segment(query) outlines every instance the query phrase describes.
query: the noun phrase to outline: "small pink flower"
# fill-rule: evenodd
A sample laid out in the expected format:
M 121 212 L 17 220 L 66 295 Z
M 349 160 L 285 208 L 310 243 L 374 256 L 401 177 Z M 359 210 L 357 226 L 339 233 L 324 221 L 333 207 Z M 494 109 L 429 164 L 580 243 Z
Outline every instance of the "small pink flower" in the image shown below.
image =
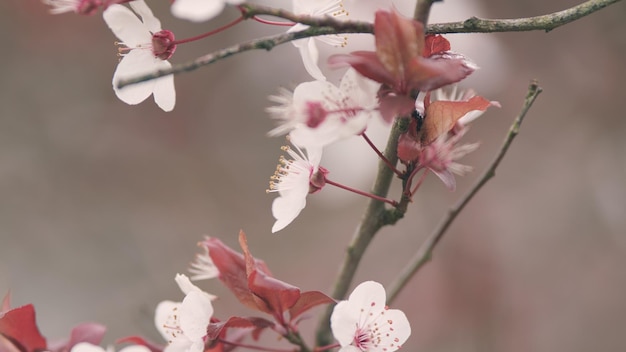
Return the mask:
M 271 229 L 273 233 L 281 230 L 291 223 L 299 214 L 306 205 L 306 198 L 309 193 L 317 193 L 325 184 L 325 176 L 328 172 L 326 169 L 319 167 L 322 153 L 321 148 L 317 149 L 307 150 L 308 156 L 300 149 L 296 145 L 296 151 L 284 145 L 283 151 L 287 152 L 292 159 L 287 159 L 281 156 L 279 160 L 279 164 L 274 174 L 271 178 L 270 185 L 268 192 L 278 192 L 280 196 L 273 201 L 272 208 L 272 213 L 276 221 Z
M 469 153 L 474 151 L 479 147 L 479 143 L 457 145 L 460 138 L 464 133 L 458 134 L 450 137 L 446 135 L 442 135 L 430 144 L 422 148 L 418 161 L 419 165 L 427 168 L 437 175 L 450 191 L 454 191 L 456 187 L 455 174 L 462 176 L 473 169 L 471 166 L 461 164 L 455 161 Z
M 382 285 L 373 281 L 366 281 L 356 287 L 347 300 L 339 302 L 335 307 L 331 316 L 331 328 L 334 336 L 341 346 L 339 352 L 355 352 L 359 351 L 382 352 L 390 352 L 398 350 L 411 334 L 411 329 L 408 320 L 402 311 L 386 307 L 386 294 Z

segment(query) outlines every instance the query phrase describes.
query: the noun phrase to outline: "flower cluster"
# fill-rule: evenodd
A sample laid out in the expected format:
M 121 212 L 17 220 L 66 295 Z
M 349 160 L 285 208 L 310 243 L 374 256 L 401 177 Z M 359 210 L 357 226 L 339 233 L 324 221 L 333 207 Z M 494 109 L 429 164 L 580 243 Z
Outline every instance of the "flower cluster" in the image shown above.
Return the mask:
M 455 85 L 479 68 L 470 59 L 452 50 L 450 43 L 441 35 L 425 34 L 424 25 L 393 10 L 376 10 L 374 24 L 375 50 L 335 54 L 328 59 L 327 65 L 320 64 L 317 42 L 322 42 L 341 48 L 346 46 L 347 39 L 340 30 L 310 37 L 314 30 L 329 29 L 328 25 L 314 25 L 316 19 L 343 28 L 348 11 L 340 0 L 292 0 L 292 13 L 257 8 L 241 0 L 173 0 L 170 10 L 174 16 L 197 23 L 211 20 L 228 7 L 239 11 L 241 16 L 221 28 L 186 39 L 177 39 L 172 31 L 164 29 L 144 0 L 43 0 L 54 13 L 72 12 L 83 15 L 93 15 L 101 9 L 104 20 L 117 39 L 119 62 L 113 74 L 113 91 L 121 101 L 132 105 L 141 103 L 152 95 L 157 106 L 168 113 L 177 105 L 170 60 L 180 45 L 203 39 L 249 19 L 268 25 L 289 26 L 288 31 L 279 38 L 290 38 L 302 57 L 303 67 L 314 79 L 299 84 L 292 90 L 282 88 L 268 99 L 274 104 L 265 110 L 277 124 L 268 136 L 286 136 L 291 146 L 285 146 L 269 185 L 268 193 L 278 193 L 270 208 L 275 221 L 271 229 L 273 233 L 283 230 L 296 219 L 307 204 L 307 197 L 330 185 L 385 203 L 399 210 L 401 202 L 408 203 L 429 171 L 437 175 L 451 191 L 457 186 L 454 174 L 461 175 L 472 169 L 457 160 L 477 148 L 478 144 L 463 144 L 462 140 L 470 123 L 492 106 L 500 104 L 477 95 L 471 90 L 461 90 Z M 316 347 L 317 352 L 337 348 L 341 351 L 394 351 L 402 347 L 411 334 L 409 321 L 403 312 L 386 307 L 386 294 L 382 284 L 368 280 L 357 286 L 347 300 L 338 301 L 319 291 L 305 291 L 274 276 L 264 262 L 251 254 L 245 234 L 239 233 L 240 252 L 230 248 L 217 238 L 207 237 L 199 244 L 202 250 L 190 267 L 191 278 L 179 273 L 174 279 L 184 296 L 181 301 L 163 301 L 156 307 L 154 323 L 164 340 L 158 344 L 139 336 L 130 336 L 119 341 L 132 344 L 123 348 L 124 352 L 187 352 L 228 351 L 238 347 L 268 350 L 258 341 L 261 334 L 274 333 L 292 349 L 309 350 L 300 333 L 300 322 L 316 307 L 334 305 L 328 323 L 336 340 L 334 344 Z M 358 190 L 330 179 L 330 171 L 322 166 L 322 156 L 329 145 L 353 137 L 362 138 L 388 169 L 402 181 L 402 199 L 396 200 Z M 50 346 L 36 328 L 33 305 L 10 309 L 7 297 L 0 312 L 0 350 L 79 352 L 99 352 L 104 328 L 94 324 L 79 325 L 68 340 L 58 345 Z M 220 319 L 214 308 L 218 298 L 191 282 L 217 278 L 239 302 L 260 316 L 232 316 Z M 367 136 L 373 120 L 395 125 L 400 131 L 384 155 Z M 326 67 L 345 70 L 340 82 L 331 82 L 324 73 Z M 121 87 L 124 81 L 157 73 L 160 77 Z M 289 22 L 275 22 L 259 17 L 258 13 L 284 18 Z M 232 55 L 229 50 L 220 55 Z

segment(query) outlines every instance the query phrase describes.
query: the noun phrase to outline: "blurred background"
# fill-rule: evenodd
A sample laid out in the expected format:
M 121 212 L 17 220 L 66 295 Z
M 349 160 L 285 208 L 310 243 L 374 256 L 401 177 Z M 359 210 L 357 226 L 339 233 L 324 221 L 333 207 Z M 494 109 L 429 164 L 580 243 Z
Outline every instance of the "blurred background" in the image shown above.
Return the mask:
M 172 113 L 163 113 L 150 98 L 138 106 L 128 106 L 116 99 L 110 81 L 117 62 L 115 40 L 99 14 L 94 16 L 50 15 L 48 7 L 35 0 L 7 0 L 0 2 L 0 77 L 0 295 L 11 289 L 14 306 L 34 303 L 41 332 L 51 340 L 66 336 L 75 324 L 93 320 L 108 326 L 105 344 L 127 335 L 142 334 L 161 343 L 152 319 L 158 301 L 183 299 L 173 279 L 176 273 L 185 271 L 204 235 L 215 236 L 237 249 L 237 231 L 246 230 L 253 255 L 265 260 L 278 278 L 305 289 L 329 291 L 348 242 L 366 204 L 366 199 L 328 187 L 310 198 L 299 218 L 282 232 L 270 234 L 272 196 L 264 193 L 285 140 L 264 135 L 275 126 L 263 109 L 270 105 L 267 96 L 311 79 L 304 70 L 296 49 L 290 43 L 268 52 L 249 52 L 176 78 L 177 106 Z M 530 79 L 538 79 L 543 90 L 496 175 L 462 213 L 436 249 L 433 261 L 417 274 L 392 306 L 406 312 L 414 330 L 405 351 L 623 351 L 626 347 L 626 107 L 626 4 L 620 3 L 551 32 L 449 35 L 454 49 L 467 55 L 483 67 L 462 84 L 503 105 L 486 113 L 465 137 L 468 142 L 481 141 L 481 148 L 462 160 L 476 171 L 458 179 L 458 191 L 451 193 L 433 176 L 422 186 L 404 221 L 380 232 L 367 252 L 355 281 L 375 280 L 388 285 L 451 206 L 466 192 L 496 153 L 522 103 Z M 448 0 L 433 5 L 431 22 L 464 20 L 470 17 L 509 18 L 539 15 L 575 6 L 579 0 L 540 1 Z M 322 160 L 334 181 L 369 189 L 377 161 L 359 138 L 330 147 Z M 285 30 L 250 22 L 200 42 L 179 46 L 171 61 L 179 64 L 225 46 Z M 216 22 L 192 24 L 171 17 L 167 1 L 149 1 L 164 26 L 182 39 L 214 28 L 238 16 L 231 8 Z M 256 314 L 238 305 L 217 281 L 200 283 L 202 288 L 221 297 L 215 305 L 217 317 Z M 344 3 L 353 18 L 373 19 L 370 9 L 382 1 L 349 0 Z M 369 48 L 371 36 L 352 37 L 346 51 Z M 413 1 L 395 1 L 395 7 L 411 16 Z M 371 131 L 380 147 L 384 145 L 385 126 Z M 330 81 L 337 82 L 342 73 L 326 71 Z M 322 59 L 339 49 L 322 48 Z M 289 7 L 288 0 L 273 4 Z

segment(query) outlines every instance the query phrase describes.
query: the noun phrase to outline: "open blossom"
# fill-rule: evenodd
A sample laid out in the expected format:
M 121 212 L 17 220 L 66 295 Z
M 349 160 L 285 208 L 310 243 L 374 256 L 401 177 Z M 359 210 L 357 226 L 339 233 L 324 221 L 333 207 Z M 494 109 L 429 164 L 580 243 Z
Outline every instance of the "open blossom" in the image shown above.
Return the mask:
M 203 291 L 196 286 L 192 284 L 188 277 L 181 274 L 177 274 L 175 279 L 181 290 L 186 295 L 182 302 L 162 301 L 157 307 L 155 315 L 155 324 L 157 329 L 169 343 L 163 352 L 202 352 L 204 349 L 205 341 L 207 334 L 207 327 L 213 314 L 213 308 L 211 302 L 216 297 Z
M 160 21 L 156 18 L 143 0 L 137 0 L 129 3 L 137 15 L 123 5 L 113 4 L 104 11 L 103 16 L 105 21 L 124 47 L 120 49 L 121 59 L 113 76 L 113 88 L 118 98 L 128 104 L 135 105 L 147 99 L 150 95 L 154 95 L 154 99 L 157 105 L 165 111 L 170 111 L 174 108 L 176 95 L 173 76 L 171 75 L 121 88 L 116 87 L 121 79 L 135 77 L 162 69 L 169 69 L 172 65 L 166 60 L 175 52 L 174 36 L 172 32 L 161 29 Z M 141 21 L 137 16 L 141 16 Z
M 49 11 L 53 14 L 59 14 L 63 13 L 72 12 L 83 15 L 91 15 L 95 13 L 102 4 L 101 0 L 43 0 L 44 3 L 51 6 L 53 8 Z
M 465 144 L 458 145 L 458 142 L 462 134 L 458 134 L 450 137 L 446 135 L 442 135 L 430 144 L 422 148 L 418 161 L 419 165 L 427 168 L 437 175 L 440 179 L 450 191 L 454 191 L 456 187 L 456 182 L 454 174 L 462 176 L 473 169 L 471 166 L 461 164 L 456 161 L 479 147 L 479 143 Z
M 271 229 L 273 233 L 281 230 L 291 223 L 299 214 L 306 205 L 306 198 L 309 193 L 317 193 L 325 184 L 325 176 L 329 171 L 319 166 L 322 154 L 322 148 L 307 150 L 307 155 L 300 149 L 296 145 L 296 151 L 286 146 L 282 149 L 287 152 L 292 159 L 287 159 L 281 156 L 279 160 L 279 164 L 274 174 L 271 178 L 269 192 L 278 192 L 280 196 L 273 201 L 272 208 L 272 213 L 276 221 Z
M 343 77 L 339 87 L 326 81 L 315 81 L 302 83 L 296 87 L 293 93 L 283 89 L 280 95 L 270 97 L 277 105 L 265 109 L 275 119 L 279 121 L 279 126 L 268 133 L 273 136 L 288 133 L 292 144 L 305 148 L 321 148 L 338 140 L 360 134 L 366 129 L 368 123 L 373 116 L 378 116 L 376 94 L 380 84 L 361 76 L 353 69 L 349 69 Z
M 223 10 L 226 4 L 235 5 L 241 4 L 245 0 L 175 0 L 172 5 L 171 10 L 173 15 L 179 18 L 197 22 L 201 22 L 209 20 L 219 15 Z
M 85 342 L 83 342 L 74 346 L 71 350 L 71 352 L 114 352 L 114 349 L 111 347 L 107 348 L 106 350 L 102 347 Z M 150 348 L 140 345 L 133 345 L 122 348 L 119 352 L 150 352 Z
M 339 302 L 335 307 L 331 316 L 331 328 L 334 336 L 341 346 L 339 352 L 356 352 L 360 351 L 381 352 L 390 352 L 398 350 L 411 334 L 411 329 L 408 320 L 402 311 L 386 307 L 386 294 L 382 285 L 373 281 L 366 281 L 356 287 L 347 300 Z
M 327 79 L 318 66 L 319 54 L 316 42 L 317 40 L 330 45 L 342 47 L 346 45 L 346 38 L 336 35 L 326 35 L 300 39 L 291 42 L 298 48 L 306 70 L 314 79 L 323 81 Z M 326 16 L 326 15 L 336 17 L 347 16 L 348 14 L 344 8 L 341 0 L 293 0 L 293 13 L 300 15 L 308 15 L 317 17 Z M 301 24 L 297 24 L 290 28 L 288 32 L 295 32 L 304 30 L 310 26 Z

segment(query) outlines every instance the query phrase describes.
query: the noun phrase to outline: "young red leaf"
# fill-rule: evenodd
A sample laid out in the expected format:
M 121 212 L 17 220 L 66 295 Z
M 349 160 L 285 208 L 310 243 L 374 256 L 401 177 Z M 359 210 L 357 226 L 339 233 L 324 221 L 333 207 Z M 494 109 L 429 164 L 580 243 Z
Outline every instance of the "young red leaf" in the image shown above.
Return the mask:
M 423 57 L 429 57 L 436 54 L 441 54 L 450 51 L 451 47 L 449 41 L 440 34 L 434 35 L 430 34 L 425 36 L 425 44 L 424 49 L 422 53 Z
M 466 101 L 443 101 L 441 100 L 432 102 L 426 106 L 424 122 L 421 131 L 421 140 L 423 144 L 429 144 L 441 135 L 448 132 L 453 128 L 457 121 L 469 112 L 477 110 L 484 111 L 493 103 L 481 96 L 475 96 Z
M 326 304 L 335 303 L 335 300 L 321 292 L 317 291 L 306 291 L 308 292 L 303 292 L 298 300 L 289 310 L 290 316 L 290 320 L 292 321 L 306 311 L 315 307 L 319 305 Z
M 213 322 L 207 326 L 207 338 L 210 340 L 214 340 L 218 338 L 222 338 L 226 336 L 227 329 L 232 328 L 249 328 L 260 329 L 260 330 L 274 326 L 274 323 L 266 319 L 258 317 L 230 317 L 227 321 L 219 322 Z
M 207 238 L 203 243 L 209 250 L 209 255 L 219 271 L 219 278 L 225 286 L 229 288 L 241 303 L 253 309 L 259 309 L 248 286 L 248 279 L 246 271 L 246 263 L 243 256 L 222 243 L 218 238 Z
M 47 345 L 45 338 L 40 333 L 36 324 L 35 312 L 33 304 L 29 304 L 13 309 L 9 310 L 0 314 L 0 334 L 4 336 L 15 344 L 21 351 L 30 352 L 46 349 Z
M 414 57 L 421 56 L 421 52 L 424 45 L 423 25 L 420 23 L 401 16 L 395 11 L 377 11 L 375 15 L 375 21 L 374 25 L 376 45 L 376 52 L 383 65 L 394 77 L 399 78 L 405 75 L 404 69 L 407 65 Z
M 239 242 L 244 254 L 248 276 L 248 287 L 253 294 L 258 308 L 273 315 L 279 322 L 283 323 L 283 313 L 294 305 L 300 296 L 300 290 L 296 287 L 274 278 L 259 270 L 254 259 L 249 250 L 245 234 L 242 230 L 239 235 Z

